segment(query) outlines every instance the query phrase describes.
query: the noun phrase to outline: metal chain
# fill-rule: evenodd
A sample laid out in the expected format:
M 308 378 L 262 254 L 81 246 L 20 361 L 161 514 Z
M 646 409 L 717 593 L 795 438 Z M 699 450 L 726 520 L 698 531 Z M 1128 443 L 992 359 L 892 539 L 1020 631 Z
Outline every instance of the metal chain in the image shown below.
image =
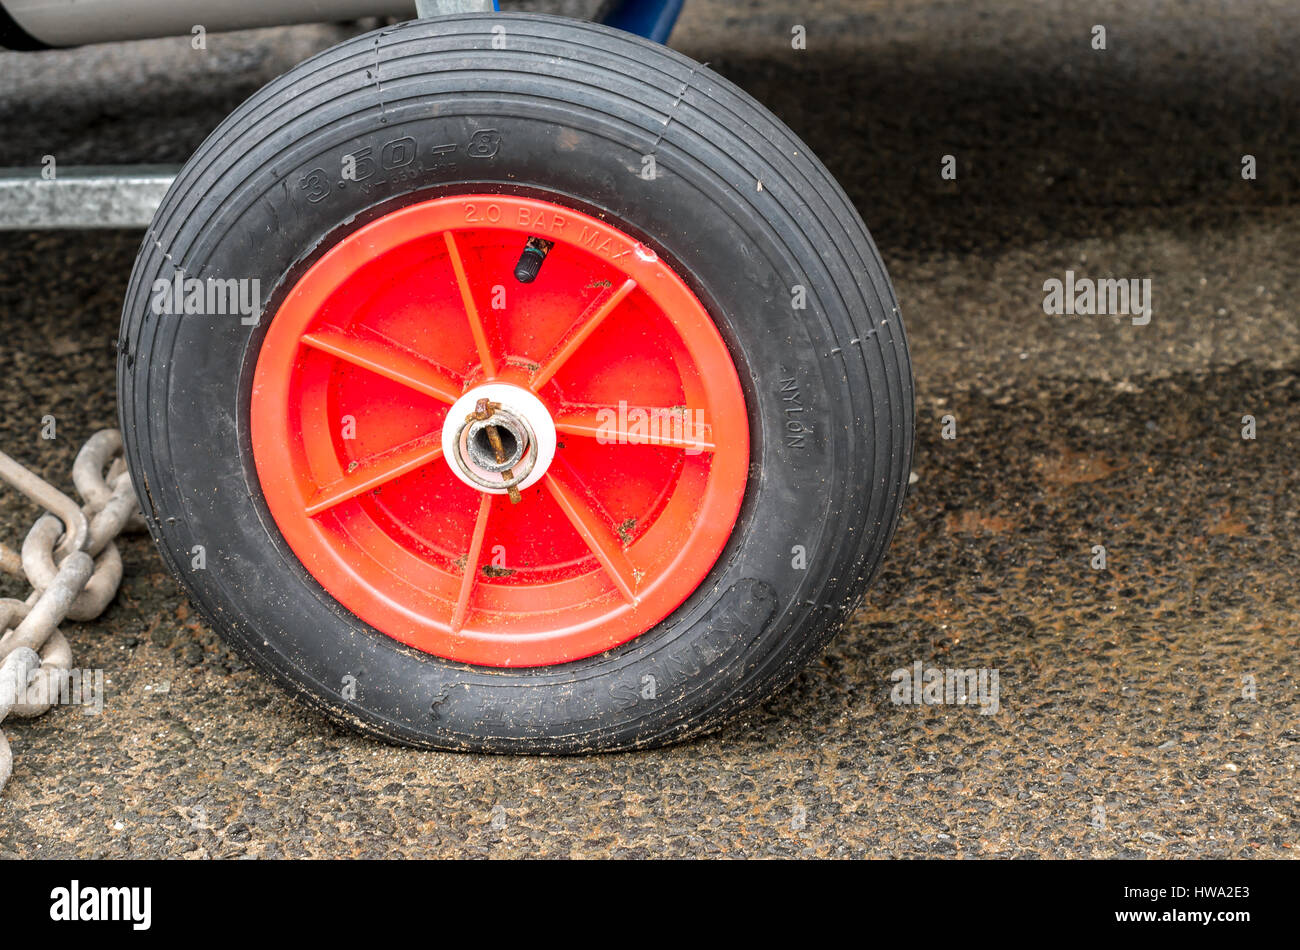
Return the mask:
M 97 431 L 77 453 L 71 479 L 83 502 L 82 506 L 9 456 L 0 451 L 0 481 L 6 482 L 48 512 L 36 520 L 17 553 L 0 542 L 0 571 L 25 579 L 34 589 L 25 600 L 0 598 L 0 723 L 8 716 L 33 717 L 47 712 L 58 693 L 55 677 L 72 666 L 71 646 L 58 625 L 64 620 L 87 621 L 98 617 L 116 595 L 124 568 L 114 539 L 122 532 L 145 527 L 123 458 L 121 434 L 115 429 Z M 0 792 L 12 774 L 12 753 L 5 735 L 0 730 Z

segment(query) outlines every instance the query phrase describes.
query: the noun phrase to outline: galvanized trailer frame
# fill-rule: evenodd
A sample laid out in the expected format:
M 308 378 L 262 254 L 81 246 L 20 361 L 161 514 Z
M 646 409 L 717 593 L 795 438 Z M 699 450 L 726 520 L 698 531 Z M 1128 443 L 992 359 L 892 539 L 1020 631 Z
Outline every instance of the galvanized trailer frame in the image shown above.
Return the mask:
M 41 168 L 0 168 L 0 230 L 148 228 L 154 213 L 181 167 L 173 165 L 76 166 L 54 172 Z M 661 43 L 666 42 L 686 0 L 610 0 L 600 11 L 599 22 Z M 414 0 L 416 16 L 423 18 L 471 12 L 489 12 L 499 9 L 497 0 Z M 15 29 L 27 40 L 13 43 L 21 49 L 49 49 L 37 38 L 28 36 L 6 11 L 0 0 L 0 25 L 9 27 L 5 34 L 13 38 Z M 317 4 L 289 3 L 278 23 L 300 22 L 305 10 Z M 250 12 L 251 21 L 231 23 L 228 19 L 218 20 L 228 28 L 268 25 L 278 20 Z M 374 4 L 357 3 L 358 8 Z

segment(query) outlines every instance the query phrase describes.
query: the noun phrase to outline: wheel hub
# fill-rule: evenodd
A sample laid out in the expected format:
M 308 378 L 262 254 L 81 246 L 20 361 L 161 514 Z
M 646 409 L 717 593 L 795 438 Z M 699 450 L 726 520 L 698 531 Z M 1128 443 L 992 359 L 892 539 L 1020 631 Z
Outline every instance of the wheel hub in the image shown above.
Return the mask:
M 555 425 L 549 411 L 535 395 L 518 386 L 507 384 L 484 384 L 473 388 L 458 399 L 447 413 L 442 430 L 443 451 L 455 475 L 463 482 L 481 492 L 492 494 L 512 494 L 532 486 L 544 476 L 554 457 L 557 442 Z

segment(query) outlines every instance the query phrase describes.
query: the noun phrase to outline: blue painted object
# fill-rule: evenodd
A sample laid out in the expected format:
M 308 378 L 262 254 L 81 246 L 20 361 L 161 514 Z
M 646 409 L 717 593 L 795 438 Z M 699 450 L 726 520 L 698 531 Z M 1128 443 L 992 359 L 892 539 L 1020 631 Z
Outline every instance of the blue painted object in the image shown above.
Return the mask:
M 666 42 L 686 0 L 615 0 L 601 21 L 607 25 L 662 43 Z

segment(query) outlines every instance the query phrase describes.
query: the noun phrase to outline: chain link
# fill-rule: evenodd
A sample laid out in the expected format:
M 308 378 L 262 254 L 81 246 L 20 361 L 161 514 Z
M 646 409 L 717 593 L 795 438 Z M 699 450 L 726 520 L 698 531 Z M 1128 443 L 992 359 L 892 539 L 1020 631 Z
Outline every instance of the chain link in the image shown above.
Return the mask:
M 122 439 L 117 429 L 96 432 L 80 450 L 72 468 L 73 483 L 84 504 L 79 504 L 6 454 L 0 451 L 0 481 L 8 483 L 47 512 L 37 519 L 17 553 L 0 542 L 0 571 L 25 579 L 34 589 L 25 600 L 0 598 L 0 724 L 7 716 L 32 717 L 45 713 L 59 694 L 56 677 L 73 666 L 71 646 L 59 627 L 64 620 L 87 621 L 99 616 L 117 593 L 124 567 L 114 539 L 125 531 L 145 527 L 122 453 Z M 12 774 L 12 753 L 5 735 L 0 730 L 0 792 Z

